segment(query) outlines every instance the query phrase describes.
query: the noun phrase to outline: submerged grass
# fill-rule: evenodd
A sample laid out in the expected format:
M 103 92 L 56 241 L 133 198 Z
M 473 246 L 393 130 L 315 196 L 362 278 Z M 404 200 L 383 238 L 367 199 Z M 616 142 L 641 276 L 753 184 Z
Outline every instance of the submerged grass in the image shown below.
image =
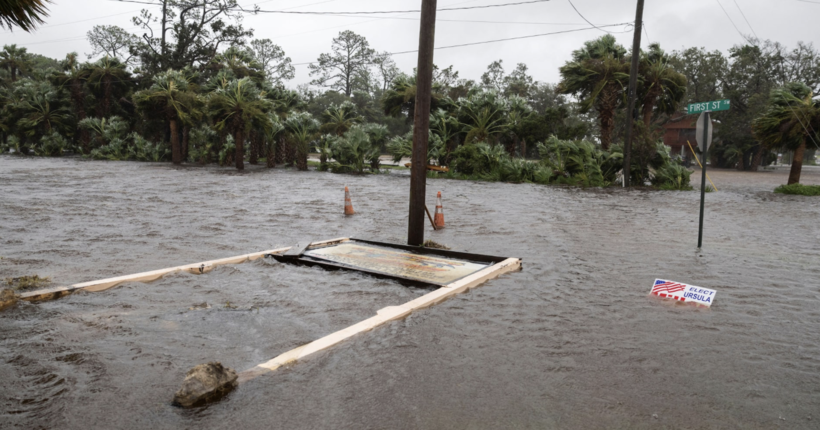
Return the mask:
M 30 276 L 25 276 L 14 278 L 5 278 L 4 282 L 6 286 L 14 290 L 23 290 L 38 289 L 46 287 L 51 284 L 51 279 L 48 277 L 39 277 L 39 275 L 32 275 Z
M 794 195 L 815 196 L 820 196 L 820 185 L 805 185 L 797 183 L 796 184 L 786 185 L 782 185 L 778 187 L 774 190 L 775 193 L 790 194 Z

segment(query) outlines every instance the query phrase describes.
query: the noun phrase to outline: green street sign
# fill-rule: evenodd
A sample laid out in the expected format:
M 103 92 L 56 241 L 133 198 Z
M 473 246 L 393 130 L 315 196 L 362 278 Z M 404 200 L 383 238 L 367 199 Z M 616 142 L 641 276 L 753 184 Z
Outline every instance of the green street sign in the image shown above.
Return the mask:
M 730 109 L 730 100 L 726 99 L 727 100 L 722 100 L 699 103 L 689 104 L 688 107 L 688 114 L 697 114 L 705 112 L 710 112 L 725 111 Z

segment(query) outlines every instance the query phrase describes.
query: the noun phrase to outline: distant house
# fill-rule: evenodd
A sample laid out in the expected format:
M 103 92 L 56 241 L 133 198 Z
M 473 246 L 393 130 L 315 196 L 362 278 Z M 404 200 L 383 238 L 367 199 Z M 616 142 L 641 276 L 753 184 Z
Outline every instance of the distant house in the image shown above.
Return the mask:
M 680 155 L 687 163 L 695 161 L 686 141 L 690 142 L 693 148 L 697 147 L 696 132 L 696 122 L 699 115 L 694 115 L 678 114 L 662 126 L 664 130 L 663 140 L 664 144 L 670 147 L 670 151 L 672 155 Z M 807 147 L 804 156 L 804 163 L 813 165 L 816 164 L 816 148 Z M 777 163 L 784 164 L 791 164 L 792 151 L 785 151 L 781 150 Z M 715 128 L 719 127 L 719 122 L 712 122 Z M 764 166 L 772 161 L 762 160 Z
M 697 146 L 696 137 L 696 122 L 699 115 L 688 115 L 682 114 L 670 119 L 667 123 L 662 126 L 664 130 L 663 140 L 664 144 L 670 147 L 672 155 L 679 155 L 687 159 L 691 157 L 691 152 L 688 147 L 687 140 L 691 143 L 693 148 Z

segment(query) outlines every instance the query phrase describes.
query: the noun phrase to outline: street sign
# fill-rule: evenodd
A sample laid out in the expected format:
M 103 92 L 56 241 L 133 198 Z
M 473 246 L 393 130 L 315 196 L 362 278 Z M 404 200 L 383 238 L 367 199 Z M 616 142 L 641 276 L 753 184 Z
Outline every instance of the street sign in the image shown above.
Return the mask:
M 722 100 L 706 102 L 689 104 L 688 107 L 688 111 L 687 111 L 689 115 L 705 112 L 712 112 L 725 111 L 730 109 L 731 105 L 730 100 L 726 99 Z
M 706 153 L 711 146 L 712 142 L 713 132 L 713 125 L 709 115 L 705 112 L 699 116 L 697 121 L 696 130 L 696 138 L 698 146 L 702 153 Z M 704 146 L 703 140 L 705 133 L 707 137 L 707 143 L 705 148 Z M 708 128 L 704 134 L 705 125 L 708 121 Z M 705 163 L 705 156 L 704 161 Z

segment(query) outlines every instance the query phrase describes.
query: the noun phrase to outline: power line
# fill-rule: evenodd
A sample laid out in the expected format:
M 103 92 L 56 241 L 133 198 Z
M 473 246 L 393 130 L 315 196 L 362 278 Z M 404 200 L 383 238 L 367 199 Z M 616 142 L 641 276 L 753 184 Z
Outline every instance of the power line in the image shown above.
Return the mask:
M 302 11 L 282 10 L 263 10 L 259 9 L 249 10 L 240 7 L 238 8 L 229 8 L 232 10 L 237 10 L 248 13 L 290 14 L 311 15 L 346 15 L 357 14 L 361 15 L 382 14 L 389 14 L 420 13 L 420 10 L 406 10 L 384 11 Z M 528 1 L 478 6 L 438 9 L 438 12 L 464 10 L 482 9 L 502 7 L 530 4 L 547 2 L 552 0 L 530 0 Z M 109 0 L 118 2 L 144 4 L 159 6 L 162 4 L 153 2 L 137 0 Z
M 531 38 L 553 35 L 577 32 L 599 28 L 594 26 L 592 27 L 560 31 L 508 38 L 484 41 L 437 47 L 434 49 L 438 50 L 462 47 L 479 45 L 493 43 Z M 388 55 L 398 55 L 418 52 L 418 50 L 409 50 L 407 51 L 392 52 Z M 316 62 L 305 62 L 303 63 L 291 63 L 292 66 L 313 64 Z M 630 23 L 620 23 L 618 24 L 614 24 L 603 26 L 605 27 L 622 26 Z M 617 32 L 621 34 L 625 32 Z
M 90 21 L 111 17 L 123 15 L 139 11 L 137 10 L 132 10 L 125 12 L 109 15 L 103 16 L 68 22 L 55 24 L 51 24 L 39 27 L 38 29 L 42 29 L 61 26 Z
M 723 11 L 733 26 L 736 30 L 747 43 L 751 43 L 749 39 L 744 35 L 743 34 L 736 25 L 726 10 L 722 5 L 719 0 L 715 0 Z
M 479 20 L 442 19 L 437 18 L 437 22 L 473 23 L 492 24 L 503 24 L 526 25 L 544 25 L 567 26 L 571 26 L 584 25 L 584 23 L 548 22 L 515 21 L 501 21 Z M 380 17 L 353 15 L 334 15 L 334 17 L 364 18 L 368 18 L 372 20 L 404 20 L 419 21 L 420 18 L 416 17 Z
M 756 39 L 760 40 L 755 31 L 746 17 L 746 16 L 737 2 L 737 0 L 733 0 L 737 7 L 747 24 L 750 28 Z
M 612 33 L 596 26 L 583 16 L 575 6 L 572 2 L 571 0 L 568 0 L 569 3 L 578 15 L 585 21 L 590 25 L 599 30 L 608 33 L 612 34 Z
M 816 142 L 813 136 L 813 135 L 804 124 L 802 119 L 800 117 L 796 112 L 794 108 L 791 109 L 791 110 L 793 114 L 798 121 L 806 132 L 809 137 L 814 145 L 819 149 L 820 149 L 820 145 Z M 816 133 L 816 132 L 811 124 L 811 119 L 807 118 L 809 126 L 812 130 L 812 132 Z

